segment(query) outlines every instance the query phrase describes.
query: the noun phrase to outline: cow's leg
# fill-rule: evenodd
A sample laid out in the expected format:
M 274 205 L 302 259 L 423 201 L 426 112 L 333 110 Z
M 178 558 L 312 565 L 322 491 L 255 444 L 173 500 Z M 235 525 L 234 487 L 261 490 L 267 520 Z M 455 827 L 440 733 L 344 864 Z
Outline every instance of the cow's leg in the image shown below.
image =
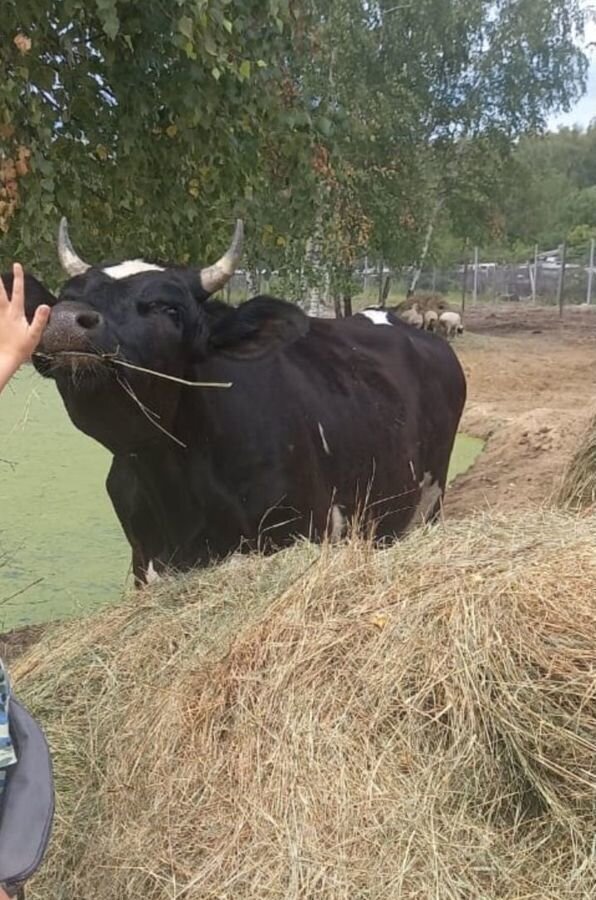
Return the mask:
M 159 576 L 156 570 L 155 553 L 151 554 L 151 547 L 155 545 L 155 540 L 160 531 L 151 508 L 146 501 L 133 468 L 126 459 L 115 457 L 108 475 L 106 486 L 115 511 L 132 551 L 132 568 L 135 588 L 142 588 L 156 580 Z

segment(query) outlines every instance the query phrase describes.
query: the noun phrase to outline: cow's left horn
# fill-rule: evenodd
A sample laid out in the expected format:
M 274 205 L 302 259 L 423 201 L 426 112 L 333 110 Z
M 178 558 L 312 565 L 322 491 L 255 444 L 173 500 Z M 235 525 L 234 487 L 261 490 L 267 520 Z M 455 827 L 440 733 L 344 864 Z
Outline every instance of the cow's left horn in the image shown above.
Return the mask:
M 244 234 L 243 220 L 237 219 L 233 240 L 226 252 L 214 265 L 201 269 L 200 274 L 201 285 L 208 294 L 212 294 L 224 286 L 234 274 L 242 255 L 242 249 Z
M 58 254 L 61 265 L 67 274 L 72 277 L 83 274 L 92 267 L 83 261 L 74 250 L 69 237 L 68 229 L 68 225 L 66 217 L 62 217 L 59 227 L 58 236 Z

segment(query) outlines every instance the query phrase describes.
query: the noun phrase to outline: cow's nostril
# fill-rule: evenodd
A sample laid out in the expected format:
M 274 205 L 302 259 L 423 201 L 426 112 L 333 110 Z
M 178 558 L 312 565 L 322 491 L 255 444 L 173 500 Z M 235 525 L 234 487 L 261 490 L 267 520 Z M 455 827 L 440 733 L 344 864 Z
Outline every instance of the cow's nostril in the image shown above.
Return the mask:
M 99 313 L 92 311 L 82 312 L 77 314 L 76 319 L 77 324 L 82 328 L 88 330 L 96 328 L 101 323 L 101 317 Z

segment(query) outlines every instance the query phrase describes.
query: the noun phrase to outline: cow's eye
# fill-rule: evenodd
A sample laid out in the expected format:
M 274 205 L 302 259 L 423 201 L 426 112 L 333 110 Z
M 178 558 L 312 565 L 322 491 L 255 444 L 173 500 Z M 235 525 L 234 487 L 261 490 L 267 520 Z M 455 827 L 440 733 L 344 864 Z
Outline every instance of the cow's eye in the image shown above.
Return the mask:
M 181 318 L 179 309 L 164 302 L 157 300 L 149 303 L 145 303 L 139 308 L 139 312 L 144 316 L 149 314 L 166 315 L 172 319 L 176 324 L 180 323 Z
M 174 307 L 166 307 L 165 310 L 166 314 L 171 318 L 174 323 L 179 324 L 180 320 L 180 313 L 178 309 Z

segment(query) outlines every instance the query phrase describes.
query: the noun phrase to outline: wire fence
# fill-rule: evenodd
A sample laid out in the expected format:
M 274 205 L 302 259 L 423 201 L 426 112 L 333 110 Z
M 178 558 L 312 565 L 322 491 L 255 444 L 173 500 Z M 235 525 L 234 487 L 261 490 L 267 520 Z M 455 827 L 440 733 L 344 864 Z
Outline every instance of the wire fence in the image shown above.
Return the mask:
M 454 297 L 459 295 L 468 305 L 477 302 L 524 302 L 539 305 L 596 303 L 596 285 L 595 242 L 592 242 L 585 263 L 566 261 L 565 247 L 543 254 L 536 253 L 534 259 L 522 264 L 508 264 L 482 261 L 477 251 L 473 263 L 450 267 L 428 267 L 421 272 L 416 287 L 416 292 L 436 292 Z M 251 273 L 240 271 L 236 273 L 226 289 L 226 299 L 230 302 L 239 302 L 261 292 L 276 294 L 298 302 L 314 315 L 333 315 L 334 299 L 330 294 L 329 280 L 322 269 L 315 305 L 308 297 L 312 292 L 305 283 L 288 297 L 286 281 L 275 272 L 263 270 Z M 408 267 L 395 272 L 388 268 L 368 267 L 363 263 L 353 271 L 352 292 L 356 308 L 364 303 L 392 303 L 405 298 L 412 280 L 413 269 Z
M 503 265 L 481 264 L 476 273 L 473 267 L 423 272 L 417 286 L 418 290 L 450 293 L 459 291 L 473 301 L 474 296 L 480 300 L 527 302 L 549 305 L 557 302 L 561 285 L 562 265 L 553 263 L 538 263 L 534 272 L 534 265 Z M 563 289 L 565 303 L 596 302 L 595 280 L 592 275 L 591 292 L 589 268 L 571 264 L 565 266 L 565 275 Z

